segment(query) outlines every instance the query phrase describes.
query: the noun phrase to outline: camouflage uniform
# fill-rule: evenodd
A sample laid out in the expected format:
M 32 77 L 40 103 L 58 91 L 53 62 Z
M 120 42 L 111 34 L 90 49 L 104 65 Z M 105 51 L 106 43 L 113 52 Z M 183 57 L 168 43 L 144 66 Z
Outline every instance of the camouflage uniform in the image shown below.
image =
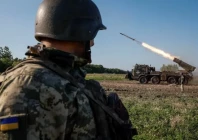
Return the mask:
M 185 91 L 184 90 L 184 78 L 185 78 L 183 74 L 181 73 L 180 79 L 182 80 L 180 81 L 181 83 L 180 82 L 181 86 L 180 89 L 181 87 L 181 92 Z
M 73 139 L 92 139 L 96 137 L 96 129 L 93 114 L 89 102 L 88 98 L 82 93 L 80 89 L 71 84 L 68 80 L 64 79 L 55 73 L 48 69 L 40 65 L 34 64 L 25 64 L 25 65 L 7 74 L 1 88 L 0 107 L 0 116 L 2 117 L 10 115 L 24 114 L 28 114 L 28 120 L 30 120 L 27 131 L 27 138 L 38 139 L 48 139 L 52 140 L 57 139 L 64 139 L 68 138 Z M 72 66 L 75 60 L 67 62 L 70 64 L 65 64 L 64 70 L 66 72 L 72 69 Z M 66 59 L 67 57 L 63 58 Z

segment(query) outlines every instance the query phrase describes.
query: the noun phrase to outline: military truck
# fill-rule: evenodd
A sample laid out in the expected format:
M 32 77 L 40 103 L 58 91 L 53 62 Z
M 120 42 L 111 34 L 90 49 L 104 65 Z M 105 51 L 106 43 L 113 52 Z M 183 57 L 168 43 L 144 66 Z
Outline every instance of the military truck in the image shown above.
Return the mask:
M 192 80 L 193 76 L 192 72 L 197 68 L 195 67 L 190 65 L 175 57 L 173 61 L 175 62 L 185 70 L 180 70 L 176 72 L 170 71 L 156 71 L 155 68 L 144 64 L 136 64 L 130 73 L 129 71 L 128 71 L 125 77 L 126 78 L 130 80 L 136 80 L 140 82 L 142 84 L 146 84 L 151 81 L 154 84 L 158 84 L 162 81 L 166 81 L 169 84 L 177 84 L 181 83 L 181 78 L 180 80 L 181 74 L 184 76 L 184 84 L 188 84 L 189 81 Z

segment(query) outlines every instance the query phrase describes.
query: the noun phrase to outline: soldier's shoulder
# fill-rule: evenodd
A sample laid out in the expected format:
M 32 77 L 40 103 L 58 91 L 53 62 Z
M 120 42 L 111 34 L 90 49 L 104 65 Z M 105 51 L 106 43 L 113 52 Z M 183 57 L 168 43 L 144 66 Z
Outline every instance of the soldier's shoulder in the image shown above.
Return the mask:
M 105 90 L 98 81 L 94 80 L 86 80 L 86 84 L 85 88 L 89 90 L 89 92 L 90 90 L 92 94 L 95 99 L 99 100 L 103 103 L 106 104 L 107 99 L 107 95 L 105 91 Z
M 101 87 L 101 86 L 100 82 L 97 81 L 93 79 L 88 79 L 90 80 L 86 80 L 86 84 L 90 84 L 96 86 Z
M 63 80 L 58 74 L 47 68 L 39 64 L 26 63 L 26 64 L 11 71 L 5 75 L 3 76 L 5 77 L 4 80 L 9 79 L 13 79 L 17 77 L 25 77 L 30 79 L 30 78 L 42 83 L 46 83 L 59 81 L 60 83 L 60 80 Z M 23 80 L 22 78 L 21 80 Z
M 23 104 L 20 104 L 25 101 L 32 102 L 33 104 L 40 100 L 42 98 L 49 98 L 54 97 L 58 99 L 62 99 L 62 93 L 70 93 L 72 92 L 76 93 L 78 88 L 74 88 L 74 86 L 70 84 L 70 81 L 61 77 L 52 71 L 45 67 L 43 67 L 37 64 L 26 64 L 22 66 L 15 69 L 11 71 L 7 74 L 6 75 L 2 84 L 2 87 L 0 91 L 0 95 L 4 95 L 0 97 L 0 116 L 2 115 L 6 115 L 11 112 L 13 114 L 12 109 L 16 109 L 17 111 L 21 111 L 21 108 L 23 108 Z M 6 108 L 11 108 L 11 110 L 7 112 Z M 64 94 L 65 98 L 70 98 L 65 95 Z M 67 91 L 65 88 L 67 85 Z M 5 111 L 2 110 L 5 109 Z

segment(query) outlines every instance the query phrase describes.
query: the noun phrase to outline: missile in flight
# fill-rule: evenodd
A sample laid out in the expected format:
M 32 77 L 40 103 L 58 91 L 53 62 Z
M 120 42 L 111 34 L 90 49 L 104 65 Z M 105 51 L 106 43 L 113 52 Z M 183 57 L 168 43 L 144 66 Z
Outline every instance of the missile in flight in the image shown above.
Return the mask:
M 138 43 L 138 44 L 142 44 L 143 43 L 133 38 L 126 35 L 122 33 L 119 33 L 122 35 Z

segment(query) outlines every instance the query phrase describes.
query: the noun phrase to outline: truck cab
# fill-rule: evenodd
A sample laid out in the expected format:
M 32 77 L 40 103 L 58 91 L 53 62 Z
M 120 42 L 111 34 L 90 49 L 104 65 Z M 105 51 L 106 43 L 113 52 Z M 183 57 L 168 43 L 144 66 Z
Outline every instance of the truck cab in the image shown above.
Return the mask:
M 126 77 L 127 78 L 130 80 L 136 80 L 141 82 L 139 83 L 147 83 L 150 79 L 150 75 L 155 74 L 160 75 L 156 73 L 155 68 L 156 67 L 152 67 L 148 65 L 142 64 L 136 64 L 132 70 L 131 71 L 130 73 L 128 70 Z

